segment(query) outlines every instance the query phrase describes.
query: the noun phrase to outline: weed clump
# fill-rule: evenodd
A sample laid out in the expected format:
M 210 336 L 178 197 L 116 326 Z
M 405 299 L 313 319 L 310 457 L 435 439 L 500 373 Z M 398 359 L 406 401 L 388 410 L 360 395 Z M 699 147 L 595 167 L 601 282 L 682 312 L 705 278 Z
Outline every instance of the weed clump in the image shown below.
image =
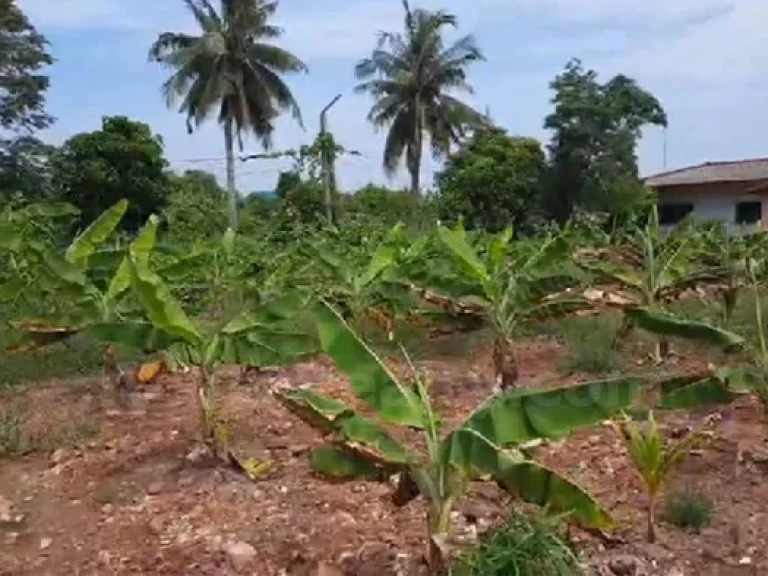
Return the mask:
M 595 374 L 609 373 L 621 368 L 621 357 L 614 344 L 615 337 L 620 321 L 616 315 L 604 314 L 594 317 L 573 317 L 563 320 L 559 325 L 560 332 L 566 344 L 567 354 L 565 361 L 565 368 L 571 371 Z
M 530 516 L 513 510 L 501 527 L 489 533 L 475 546 L 457 557 L 454 567 L 454 573 L 458 576 L 577 576 L 584 573 L 570 543 L 563 534 L 563 526 L 560 517 Z
M 668 523 L 687 531 L 699 534 L 701 530 L 711 524 L 714 507 L 712 500 L 709 496 L 701 492 L 690 489 L 686 489 L 670 494 L 665 503 L 664 520 Z

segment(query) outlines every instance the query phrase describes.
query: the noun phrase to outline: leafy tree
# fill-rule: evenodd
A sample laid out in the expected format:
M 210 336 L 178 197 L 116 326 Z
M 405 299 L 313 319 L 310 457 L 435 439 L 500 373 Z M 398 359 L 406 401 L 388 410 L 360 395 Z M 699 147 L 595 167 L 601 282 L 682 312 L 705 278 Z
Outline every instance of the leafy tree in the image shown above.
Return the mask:
M 182 241 L 187 241 L 191 238 L 208 239 L 221 236 L 227 228 L 227 195 L 225 190 L 220 187 L 214 175 L 203 171 L 189 170 L 182 175 L 170 175 L 171 190 L 167 207 L 164 214 L 172 237 Z
M 52 177 L 50 167 L 50 157 L 55 151 L 55 147 L 45 144 L 33 136 L 26 135 L 15 138 L 0 145 L 0 195 L 7 197 L 17 196 L 25 202 L 35 202 L 50 199 L 52 192 Z
M 101 130 L 78 134 L 67 140 L 51 159 L 56 194 L 62 199 L 79 208 L 82 214 L 81 225 L 87 225 L 108 208 L 125 197 L 130 203 L 128 210 L 120 225 L 123 230 L 136 231 L 151 214 L 160 211 L 167 203 L 170 190 L 169 178 L 166 172 L 167 163 L 163 156 L 163 143 L 160 136 L 153 135 L 149 126 L 122 116 L 103 117 Z
M 369 93 L 375 101 L 367 117 L 376 127 L 389 126 L 382 164 L 389 175 L 395 172 L 402 156 L 406 154 L 406 164 L 411 177 L 411 193 L 419 195 L 421 162 L 424 134 L 428 134 L 433 154 L 438 157 L 447 155 L 451 143 L 458 142 L 468 125 L 483 123 L 484 117 L 447 92 L 451 90 L 461 90 L 471 93 L 473 88 L 466 82 L 466 69 L 472 63 L 484 59 L 472 36 L 465 36 L 446 49 L 442 37 L 445 26 L 456 27 L 457 17 L 444 11 L 411 10 L 407 0 L 403 0 L 405 12 L 403 33 L 382 33 L 372 54 L 358 63 L 355 72 L 360 82 L 355 91 Z
M 347 218 L 360 217 L 383 227 L 391 227 L 399 222 L 416 227 L 429 220 L 432 214 L 431 206 L 423 198 L 415 197 L 406 190 L 395 190 L 373 184 L 368 184 L 351 195 L 342 196 L 342 208 Z
M 547 169 L 545 156 L 538 141 L 532 138 L 510 137 L 502 129 L 490 128 L 477 131 L 469 141 L 463 143 L 459 151 L 449 157 L 444 169 L 437 174 L 437 185 L 439 189 L 438 210 L 441 220 L 454 223 L 462 216 L 468 229 L 482 228 L 495 233 L 511 226 L 516 232 L 530 222 L 540 204 L 543 180 Z
M 45 93 L 49 84 L 49 78 L 39 71 L 54 61 L 47 51 L 48 43 L 44 36 L 40 35 L 13 0 L 0 0 L 0 193 L 20 193 L 26 197 L 34 194 L 36 190 L 44 189 L 46 181 L 41 177 L 37 160 L 47 149 L 31 135 L 36 131 L 48 127 L 54 119 L 45 112 Z
M 151 59 L 175 71 L 162 87 L 169 107 L 181 99 L 180 112 L 186 114 L 189 132 L 216 112 L 224 133 L 227 168 L 227 186 L 230 197 L 229 213 L 230 227 L 237 228 L 237 195 L 235 182 L 234 140 L 236 136 L 241 151 L 243 132 L 252 132 L 267 149 L 270 145 L 275 120 L 281 111 L 289 110 L 301 124 L 299 108 L 289 88 L 279 76 L 284 73 L 306 71 L 306 65 L 295 56 L 267 41 L 281 36 L 282 30 L 269 22 L 277 10 L 278 2 L 265 0 L 222 0 L 218 12 L 209 0 L 183 0 L 200 27 L 201 35 L 167 32 L 161 33 L 149 51 Z
M 617 75 L 604 84 L 598 83 L 596 71 L 585 70 L 579 60 L 572 60 L 550 85 L 555 94 L 552 100 L 555 109 L 545 120 L 545 128 L 554 131 L 548 148 L 552 162 L 547 202 L 548 213 L 561 224 L 568 220 L 576 207 L 616 214 L 628 214 L 649 198 L 638 178 L 638 169 L 635 151 L 642 127 L 647 125 L 666 126 L 667 120 L 665 112 L 657 99 L 631 79 L 623 75 Z

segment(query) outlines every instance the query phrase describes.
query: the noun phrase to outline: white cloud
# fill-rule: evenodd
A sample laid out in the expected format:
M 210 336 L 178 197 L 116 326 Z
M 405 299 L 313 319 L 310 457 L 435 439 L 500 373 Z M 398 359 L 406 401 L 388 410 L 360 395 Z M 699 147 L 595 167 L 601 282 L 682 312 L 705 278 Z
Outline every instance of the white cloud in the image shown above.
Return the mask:
M 768 20 L 768 3 L 764 0 L 738 0 L 727 13 L 686 29 L 678 37 L 659 39 L 634 46 L 626 57 L 622 59 L 628 73 L 646 76 L 660 76 L 714 82 L 725 82 L 749 79 L 768 71 L 768 59 L 764 58 L 765 36 L 765 24 Z
M 68 30 L 92 28 L 124 29 L 142 27 L 141 19 L 131 15 L 126 9 L 127 2 L 121 3 L 114 0 L 18 0 L 21 8 L 35 26 L 45 31 L 50 30 Z
M 607 20 L 622 22 L 665 23 L 708 13 L 714 10 L 727 8 L 735 3 L 731 0 L 646 0 L 642 1 L 628 0 L 513 0 L 511 7 L 537 13 L 545 14 L 553 18 L 558 18 L 577 23 L 602 22 Z

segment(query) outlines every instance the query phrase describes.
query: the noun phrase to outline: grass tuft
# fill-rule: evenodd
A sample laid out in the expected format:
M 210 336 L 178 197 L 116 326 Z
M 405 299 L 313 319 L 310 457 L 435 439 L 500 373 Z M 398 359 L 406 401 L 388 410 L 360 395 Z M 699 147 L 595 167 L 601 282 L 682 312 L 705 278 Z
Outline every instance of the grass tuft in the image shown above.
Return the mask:
M 697 534 L 711 523 L 714 507 L 712 500 L 706 494 L 688 489 L 670 494 L 666 501 L 664 517 L 665 521 L 677 527 Z
M 0 456 L 10 455 L 18 453 L 23 451 L 25 443 L 24 438 L 24 427 L 26 420 L 26 415 L 24 409 L 17 402 L 12 402 L 7 406 L 0 408 Z
M 618 351 L 612 346 L 614 338 L 621 321 L 620 315 L 614 314 L 602 314 L 595 317 L 573 317 L 562 320 L 559 324 L 559 331 L 566 345 L 567 353 L 565 359 L 565 367 L 568 371 L 595 374 L 602 374 L 614 371 L 621 367 L 621 357 Z
M 562 533 L 561 518 L 548 518 L 541 515 L 531 516 L 513 510 L 501 527 L 484 536 L 479 543 L 459 556 L 455 561 L 454 572 L 457 576 L 576 576 L 583 574 L 578 560 L 569 543 Z

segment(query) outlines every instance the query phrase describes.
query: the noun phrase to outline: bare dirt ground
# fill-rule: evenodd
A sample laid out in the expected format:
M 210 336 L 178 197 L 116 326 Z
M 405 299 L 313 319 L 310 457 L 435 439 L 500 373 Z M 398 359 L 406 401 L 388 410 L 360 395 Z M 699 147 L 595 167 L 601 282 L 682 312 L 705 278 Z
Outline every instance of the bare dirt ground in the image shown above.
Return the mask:
M 319 562 L 353 576 L 421 575 L 425 529 L 423 504 L 418 502 L 397 510 L 390 502 L 391 486 L 367 482 L 333 485 L 313 475 L 305 454 L 321 441 L 317 434 L 282 408 L 267 392 L 273 384 L 312 385 L 339 397 L 349 398 L 343 378 L 327 362 L 317 361 L 253 376 L 247 384 L 238 385 L 236 370 L 224 371 L 221 403 L 240 446 L 250 454 L 275 459 L 276 467 L 257 483 L 227 469 L 191 462 L 188 456 L 197 443 L 198 425 L 191 374 L 162 375 L 161 381 L 132 394 L 129 408 L 119 410 L 101 395 L 97 380 L 57 382 L 31 386 L 22 399 L 29 410 L 27 429 L 39 448 L 25 455 L 0 460 L 0 575 L 94 574 L 273 575 L 338 574 L 318 567 Z M 661 523 L 659 544 L 645 544 L 642 488 L 611 429 L 604 427 L 583 431 L 540 451 L 542 459 L 584 485 L 614 514 L 622 543 L 610 547 L 586 534 L 574 533 L 589 573 L 610 575 L 717 576 L 768 574 L 768 466 L 763 462 L 764 426 L 757 406 L 747 401 L 726 409 L 716 438 L 707 448 L 690 456 L 668 488 L 691 486 L 707 492 L 717 503 L 712 525 L 696 536 Z M 450 424 L 457 422 L 491 392 L 489 358 L 481 353 L 471 362 L 454 358 L 420 363 L 432 375 L 436 402 Z M 468 542 L 500 520 L 513 500 L 493 486 L 477 484 L 454 514 L 457 541 Z M 559 349 L 552 343 L 532 342 L 518 347 L 522 385 L 535 385 L 556 380 Z M 666 423 L 674 429 L 701 420 L 702 414 L 679 414 Z M 684 362 L 694 368 L 705 360 L 689 359 Z

